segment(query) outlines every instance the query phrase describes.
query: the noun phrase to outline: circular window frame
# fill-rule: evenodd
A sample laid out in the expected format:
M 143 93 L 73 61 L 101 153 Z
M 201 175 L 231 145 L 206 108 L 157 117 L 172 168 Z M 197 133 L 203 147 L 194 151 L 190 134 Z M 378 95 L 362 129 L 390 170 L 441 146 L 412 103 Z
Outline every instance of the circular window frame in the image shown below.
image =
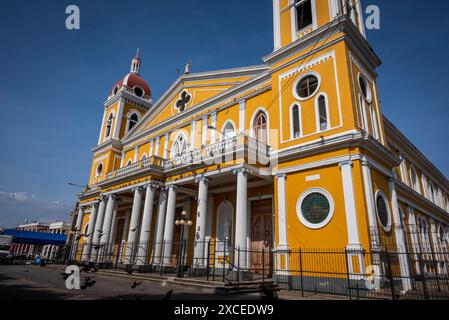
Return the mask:
M 386 195 L 383 191 L 379 190 L 378 190 L 375 195 L 375 207 L 377 219 L 381 227 L 384 231 L 388 233 L 391 232 L 392 228 L 392 218 L 390 205 Z M 386 205 L 388 218 L 388 225 L 384 226 L 380 218 L 380 216 L 378 210 L 377 202 L 379 195 L 383 199 Z
M 140 98 L 144 98 L 146 94 L 145 90 L 140 86 L 134 86 L 133 89 L 133 93 L 136 97 Z M 142 91 L 142 96 L 137 95 L 135 91 L 137 89 L 138 89 Z
M 331 195 L 327 190 L 320 188 L 311 188 L 304 192 L 298 199 L 296 206 L 296 212 L 299 219 L 302 224 L 308 228 L 313 230 L 317 230 L 321 229 L 325 227 L 330 223 L 333 218 L 335 210 L 335 206 L 334 201 Z M 322 222 L 318 224 L 314 224 L 308 221 L 304 216 L 302 210 L 302 205 L 304 201 L 307 197 L 314 193 L 318 193 L 326 197 L 329 203 L 329 213 L 327 218 Z
M 370 83 L 364 75 L 360 72 L 359 71 L 358 78 L 358 86 L 360 90 L 361 95 L 365 101 L 369 104 L 373 103 L 372 102 L 372 92 L 371 88 L 369 84 Z M 360 84 L 360 83 L 362 80 L 365 84 L 367 91 L 367 96 L 364 95 L 363 92 L 362 88 Z
M 320 74 L 314 71 L 310 71 L 306 73 L 300 76 L 299 76 L 297 80 L 295 80 L 293 87 L 293 96 L 299 101 L 306 101 L 311 99 L 316 96 L 316 95 L 320 90 L 321 85 L 322 81 Z M 316 90 L 309 96 L 305 98 L 299 96 L 297 89 L 298 84 L 305 78 L 309 76 L 314 76 L 318 79 L 318 84 Z

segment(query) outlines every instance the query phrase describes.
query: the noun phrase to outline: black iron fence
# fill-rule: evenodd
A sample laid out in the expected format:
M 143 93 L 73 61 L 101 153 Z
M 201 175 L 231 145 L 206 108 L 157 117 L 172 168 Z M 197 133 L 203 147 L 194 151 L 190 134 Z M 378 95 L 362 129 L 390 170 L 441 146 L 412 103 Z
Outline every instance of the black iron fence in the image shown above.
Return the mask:
M 299 249 L 281 250 L 274 250 L 263 245 L 249 249 L 235 248 L 229 241 L 162 242 L 86 245 L 65 248 L 65 256 L 61 262 L 84 265 L 94 265 L 98 268 L 121 270 L 129 272 L 148 273 L 163 276 L 191 278 L 199 278 L 209 281 L 218 281 L 230 286 L 239 287 L 253 283 L 264 285 L 275 283 L 279 289 L 296 291 L 303 295 L 318 294 L 336 295 L 353 299 L 449 299 L 449 255 L 444 252 L 396 252 L 385 249 L 367 251 L 358 249 L 312 250 Z

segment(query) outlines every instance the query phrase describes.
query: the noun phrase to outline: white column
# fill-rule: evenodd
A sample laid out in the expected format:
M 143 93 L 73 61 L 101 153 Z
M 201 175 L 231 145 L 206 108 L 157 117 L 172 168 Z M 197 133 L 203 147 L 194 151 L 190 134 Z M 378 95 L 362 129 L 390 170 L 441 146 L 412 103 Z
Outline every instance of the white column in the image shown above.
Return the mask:
M 152 220 L 153 213 L 154 199 L 155 192 L 157 188 L 157 185 L 152 183 L 146 187 L 146 196 L 145 200 L 143 216 L 142 221 L 142 229 L 140 235 L 139 247 L 137 259 L 137 264 L 142 265 L 146 264 L 147 260 L 150 237 L 151 228 Z
M 113 218 L 111 226 L 111 230 L 108 242 L 109 244 L 108 253 L 112 256 L 114 252 L 114 241 L 116 233 L 117 218 L 118 210 L 118 205 L 116 205 L 113 214 Z
M 405 242 L 403 225 L 401 221 L 394 179 L 390 179 L 389 183 L 389 187 L 391 196 L 391 201 L 393 212 L 393 216 L 395 228 L 394 229 L 396 241 L 397 250 L 399 254 L 399 261 L 402 280 L 404 291 L 406 292 L 412 289 L 411 277 L 410 270 L 407 258 L 407 253 L 406 242 Z
M 122 151 L 121 160 L 120 167 L 121 169 L 124 165 L 125 157 L 125 153 L 126 152 Z
M 237 249 L 243 250 L 247 250 L 248 214 L 247 181 L 248 169 L 239 169 L 234 172 L 237 176 L 237 188 L 236 211 L 236 231 L 235 235 L 236 237 L 235 244 Z M 240 256 L 239 258 L 236 252 L 235 259 L 234 263 L 236 266 L 238 263 L 241 268 L 247 268 L 247 252 L 240 252 Z
M 108 198 L 105 216 L 101 234 L 100 243 L 101 247 L 99 252 L 100 254 L 97 260 L 99 263 L 101 259 L 109 258 L 106 256 L 109 252 L 109 241 L 110 237 L 113 218 L 114 212 L 116 209 L 117 203 L 117 199 L 115 195 L 110 195 Z
M 75 228 L 73 235 L 73 246 L 72 250 L 71 259 L 75 259 L 78 250 L 79 240 L 80 235 L 82 230 L 82 225 L 84 214 L 84 208 L 80 206 L 79 209 L 77 218 Z
M 208 184 L 209 180 L 204 177 L 200 177 L 195 180 L 199 185 L 198 200 L 198 204 L 196 221 L 195 238 L 195 245 L 194 266 L 202 268 L 206 265 L 205 262 L 204 252 L 205 244 L 205 236 L 207 217 L 207 210 L 208 188 Z
M 95 227 L 93 235 L 93 242 L 92 251 L 91 262 L 95 262 L 97 259 L 100 247 L 100 243 L 102 231 L 102 228 L 104 220 L 105 215 L 106 203 L 106 198 L 102 196 L 100 202 L 97 219 L 96 220 Z
M 134 195 L 133 206 L 132 210 L 129 230 L 126 248 L 126 255 L 125 264 L 132 264 L 132 260 L 137 243 L 139 232 L 139 226 L 141 210 L 141 203 L 143 191 L 142 188 L 136 188 L 134 191 Z
M 166 132 L 165 137 L 163 156 L 164 159 L 167 159 L 168 153 L 169 143 L 169 139 L 170 135 L 171 134 L 167 133 Z M 171 159 L 171 154 L 170 157 Z
M 211 115 L 211 126 L 217 129 L 219 129 L 215 126 L 217 126 L 217 114 L 216 112 Z M 216 134 L 217 130 L 211 130 L 211 135 L 210 142 L 211 144 L 215 144 L 216 140 Z
M 204 116 L 202 120 L 202 145 L 205 146 L 206 146 L 207 142 L 208 124 L 208 116 Z
M 88 227 L 87 234 L 84 235 L 86 240 L 83 248 L 82 261 L 89 261 L 92 249 L 92 243 L 94 234 L 96 219 L 98 212 L 98 203 L 96 203 L 92 205 L 91 212 L 90 214 Z
M 368 216 L 368 220 L 370 228 L 370 232 L 369 234 L 371 242 L 371 247 L 375 250 L 379 249 L 380 245 L 377 220 L 376 214 L 375 203 L 371 172 L 370 165 L 369 161 L 365 157 L 362 161 L 362 168 L 364 185 L 365 193 L 365 198 Z
M 164 265 L 170 264 L 171 260 L 173 242 L 173 238 L 175 222 L 176 205 L 176 201 L 177 191 L 178 187 L 173 185 L 168 187 L 168 197 L 167 210 L 165 222 L 164 237 L 163 236 L 164 242 L 164 252 L 163 250 L 164 258 Z
M 153 255 L 154 259 L 153 264 L 161 264 L 162 245 L 164 234 L 165 222 L 165 218 L 167 202 L 167 192 L 165 188 L 161 188 L 159 193 L 158 208 L 157 216 L 156 231 L 154 239 L 154 243 L 155 242 Z
M 239 134 L 244 134 L 246 131 L 246 102 L 247 101 L 243 100 L 239 102 Z

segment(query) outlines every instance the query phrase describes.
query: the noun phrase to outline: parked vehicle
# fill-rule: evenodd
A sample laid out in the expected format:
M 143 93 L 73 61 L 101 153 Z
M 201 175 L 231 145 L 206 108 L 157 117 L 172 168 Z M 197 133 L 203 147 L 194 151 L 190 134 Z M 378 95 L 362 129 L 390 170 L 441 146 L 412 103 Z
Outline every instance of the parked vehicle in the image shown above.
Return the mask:
M 0 235 L 0 263 L 5 263 L 9 264 L 12 263 L 12 257 L 11 252 L 12 240 L 13 240 L 12 236 L 2 235 Z

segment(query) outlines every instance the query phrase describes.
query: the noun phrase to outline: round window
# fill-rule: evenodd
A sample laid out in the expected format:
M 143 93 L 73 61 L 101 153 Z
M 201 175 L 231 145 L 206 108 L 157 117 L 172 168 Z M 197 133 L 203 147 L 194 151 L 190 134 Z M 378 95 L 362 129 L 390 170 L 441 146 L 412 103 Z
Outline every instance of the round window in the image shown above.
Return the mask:
M 330 195 L 326 191 L 319 189 L 313 189 L 306 192 L 302 195 L 298 201 L 297 206 L 297 213 L 300 220 L 304 225 L 312 229 L 319 229 L 325 226 L 329 223 L 332 218 L 333 212 L 334 210 L 333 201 Z
M 297 85 L 296 88 L 297 95 L 302 99 L 306 99 L 309 98 L 315 94 L 318 90 L 319 81 L 316 75 L 307 75 L 300 80 Z
M 376 198 L 376 207 L 378 218 L 381 224 L 381 225 L 386 232 L 390 231 L 391 226 L 390 213 L 388 205 L 384 195 L 381 193 L 379 193 Z
M 367 82 L 363 76 L 361 74 L 359 77 L 359 83 L 360 89 L 365 100 L 370 101 L 371 99 L 371 91 Z
M 135 87 L 134 90 L 134 94 L 139 97 L 143 97 L 144 95 L 144 91 L 139 87 Z

